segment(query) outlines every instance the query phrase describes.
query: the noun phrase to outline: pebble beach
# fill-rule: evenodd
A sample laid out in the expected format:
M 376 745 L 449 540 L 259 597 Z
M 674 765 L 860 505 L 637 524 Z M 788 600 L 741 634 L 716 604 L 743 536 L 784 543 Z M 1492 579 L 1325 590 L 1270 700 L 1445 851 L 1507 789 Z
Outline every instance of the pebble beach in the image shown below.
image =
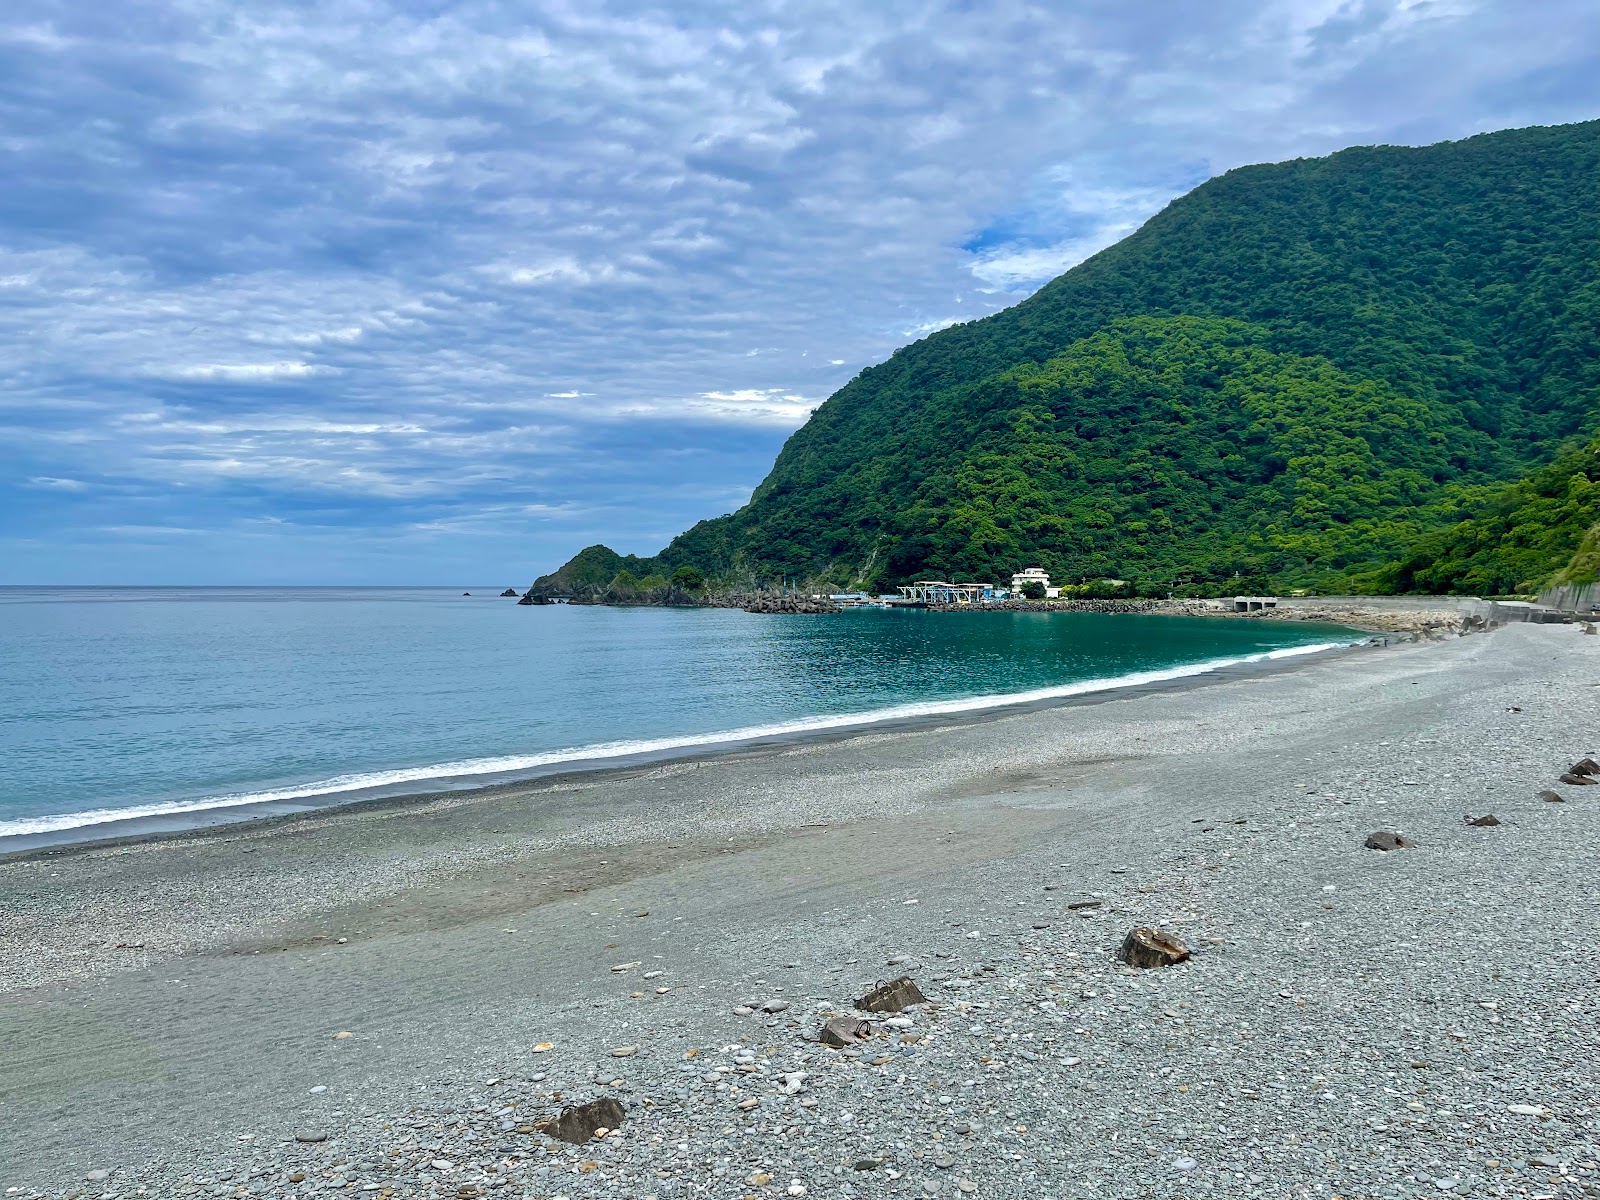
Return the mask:
M 7 1197 L 827 1197 L 1600 1197 L 1600 985 L 1593 940 L 1600 899 L 1600 787 L 1557 782 L 1576 760 L 1600 756 L 1600 640 L 1568 625 L 1513 625 L 1488 633 L 1354 649 L 1263 671 L 1106 699 L 441 796 L 411 798 L 156 838 L 0 858 L 0 1195 Z M 1117 953 L 1135 926 L 1175 934 L 1193 954 L 1179 965 L 1139 971 Z M 621 1122 L 576 1145 L 551 1137 L 547 1124 L 569 1106 L 610 1098 Z M 879 983 L 905 975 L 928 999 L 897 1013 L 862 1013 L 856 1003 Z M 815 1040 L 824 1022 L 861 1015 L 872 1035 L 839 1049 Z M 1378 830 L 1411 843 L 1386 853 L 1364 844 Z

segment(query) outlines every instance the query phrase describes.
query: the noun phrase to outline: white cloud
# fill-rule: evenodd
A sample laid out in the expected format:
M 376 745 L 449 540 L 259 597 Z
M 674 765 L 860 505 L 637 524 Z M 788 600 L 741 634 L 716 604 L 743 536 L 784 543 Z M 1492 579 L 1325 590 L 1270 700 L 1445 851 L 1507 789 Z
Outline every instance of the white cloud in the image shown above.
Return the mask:
M 271 363 L 210 364 L 175 367 L 166 372 L 171 378 L 211 381 L 238 382 L 268 382 L 278 380 L 299 379 L 335 373 L 335 368 L 302 362 L 277 362 Z

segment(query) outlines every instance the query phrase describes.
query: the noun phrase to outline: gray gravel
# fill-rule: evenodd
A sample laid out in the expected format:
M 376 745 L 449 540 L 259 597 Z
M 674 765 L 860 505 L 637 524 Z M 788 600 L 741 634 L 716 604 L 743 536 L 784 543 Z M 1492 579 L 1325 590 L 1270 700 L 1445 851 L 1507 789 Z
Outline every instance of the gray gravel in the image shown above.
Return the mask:
M 1013 1197 L 1600 1196 L 1597 789 L 1570 788 L 1560 806 L 1536 798 L 1570 761 L 1600 748 L 1600 647 L 1570 627 L 1520 626 L 1437 645 L 1364 651 L 1289 672 L 937 730 L 894 733 L 446 802 L 0 864 L 0 968 L 12 985 L 0 1001 L 0 1194 L 23 1196 Z M 889 1020 L 862 1046 L 830 1050 L 806 1039 L 880 980 L 911 974 L 932 1002 Z M 565 1102 L 619 1097 L 628 1120 L 602 1140 L 570 1147 L 536 1131 Z M 1196 953 L 1181 967 L 1135 973 L 1114 958 L 1126 930 L 1147 923 L 1182 936 Z M 1362 846 L 1374 829 L 1398 831 L 1417 845 L 1383 854 Z M 1469 828 L 1463 817 L 1493 811 L 1502 826 Z M 118 958 L 108 940 L 145 942 Z

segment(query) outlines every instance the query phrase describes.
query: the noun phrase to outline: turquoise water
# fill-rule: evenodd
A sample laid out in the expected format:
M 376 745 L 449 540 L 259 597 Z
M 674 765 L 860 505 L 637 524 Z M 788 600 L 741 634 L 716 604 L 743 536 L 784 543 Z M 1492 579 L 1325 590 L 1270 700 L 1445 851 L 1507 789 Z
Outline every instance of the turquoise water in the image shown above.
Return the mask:
M 78 828 L 132 816 L 209 812 L 255 804 L 301 807 L 374 794 L 491 782 L 573 761 L 667 751 L 721 740 L 991 705 L 1002 699 L 1063 694 L 1116 682 L 1194 673 L 1201 665 L 1352 641 L 1356 635 L 1339 627 L 1136 616 L 859 611 L 828 617 L 761 616 L 726 610 L 520 607 L 488 588 L 464 598 L 458 589 L 0 589 L 0 837 Z

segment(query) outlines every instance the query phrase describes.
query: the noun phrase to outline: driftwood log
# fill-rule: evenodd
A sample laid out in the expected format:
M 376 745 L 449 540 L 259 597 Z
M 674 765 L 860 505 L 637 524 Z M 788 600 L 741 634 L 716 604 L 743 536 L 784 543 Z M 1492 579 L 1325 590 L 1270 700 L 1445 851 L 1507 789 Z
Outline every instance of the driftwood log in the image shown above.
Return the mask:
M 927 998 L 909 977 L 902 977 L 889 982 L 882 982 L 857 1002 L 857 1008 L 869 1012 L 898 1012 L 912 1005 L 928 1003 Z
M 1136 968 L 1154 968 L 1175 965 L 1190 958 L 1191 954 L 1184 942 L 1176 936 L 1153 928 L 1139 927 L 1127 933 L 1119 954 L 1123 961 Z
M 598 1134 L 618 1128 L 625 1118 L 625 1111 L 615 1098 L 604 1097 L 590 1102 L 566 1107 L 543 1128 L 546 1134 L 574 1145 L 586 1143 Z

